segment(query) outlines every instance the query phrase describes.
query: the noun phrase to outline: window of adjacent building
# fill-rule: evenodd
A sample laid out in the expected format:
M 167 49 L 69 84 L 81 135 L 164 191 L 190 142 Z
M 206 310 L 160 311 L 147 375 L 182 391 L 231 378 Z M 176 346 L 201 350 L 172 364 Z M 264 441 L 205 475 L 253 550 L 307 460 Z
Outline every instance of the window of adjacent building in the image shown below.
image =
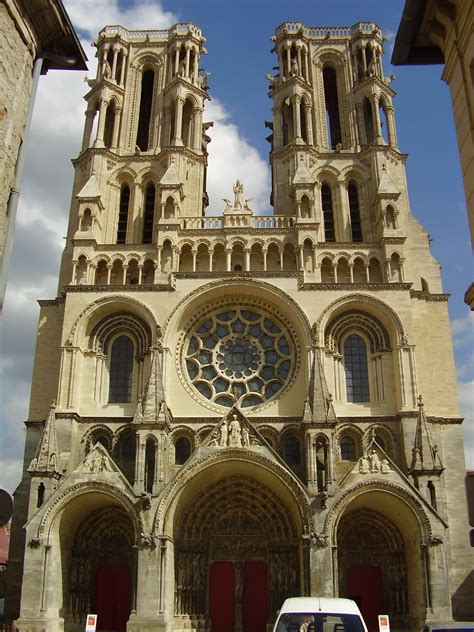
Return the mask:
M 356 461 L 357 456 L 356 453 L 356 447 L 355 442 L 353 438 L 347 435 L 342 437 L 340 443 L 341 459 L 348 461 Z
M 324 184 L 321 189 L 321 197 L 324 225 L 324 240 L 327 242 L 335 242 L 335 229 L 334 218 L 331 189 L 328 185 Z
M 127 242 L 126 241 L 128 218 L 130 199 L 130 188 L 128 185 L 124 185 L 121 190 L 119 208 L 119 213 L 117 231 L 117 239 L 116 241 L 118 244 Z
M 131 401 L 132 386 L 134 345 L 128 336 L 122 335 L 115 339 L 111 346 L 110 361 L 109 403 L 119 402 L 123 403 Z
M 154 71 L 150 69 L 145 71 L 142 76 L 139 118 L 137 133 L 137 141 L 136 143 L 140 150 L 145 151 L 149 150 L 149 136 L 151 120 L 153 93 L 155 77 Z
M 143 234 L 142 241 L 145 245 L 145 243 L 152 243 L 153 233 L 154 215 L 156 191 L 155 187 L 152 183 L 146 188 L 145 197 L 144 211 L 143 228 Z
M 344 341 L 344 363 L 346 382 L 346 390 L 347 402 L 356 403 L 365 402 L 369 402 L 369 382 L 366 344 L 362 337 L 356 334 L 352 334 Z
M 348 194 L 350 214 L 352 238 L 352 242 L 363 242 L 362 233 L 360 213 L 359 198 L 357 186 L 351 182 L 348 187 Z

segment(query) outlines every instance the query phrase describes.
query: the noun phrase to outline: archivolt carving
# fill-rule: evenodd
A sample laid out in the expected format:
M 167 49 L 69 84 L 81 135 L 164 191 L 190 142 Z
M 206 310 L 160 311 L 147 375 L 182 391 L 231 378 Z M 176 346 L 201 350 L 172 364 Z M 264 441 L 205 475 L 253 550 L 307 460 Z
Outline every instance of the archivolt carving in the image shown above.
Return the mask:
M 332 541 L 336 541 L 336 531 L 340 520 L 343 515 L 346 508 L 355 498 L 361 494 L 373 491 L 381 491 L 387 493 L 387 500 L 389 501 L 391 495 L 401 500 L 411 508 L 420 526 L 422 532 L 423 540 L 428 540 L 432 535 L 432 528 L 430 520 L 421 502 L 408 490 L 404 488 L 400 485 L 389 481 L 372 480 L 372 479 L 357 484 L 346 491 L 337 499 L 327 514 L 324 526 L 324 533 L 330 535 Z
M 276 287 L 265 282 L 259 281 L 258 284 L 246 277 L 237 279 L 235 277 L 226 279 L 226 286 L 242 286 L 242 293 L 244 293 L 246 285 L 251 284 L 268 291 L 268 296 L 270 297 L 276 294 L 278 298 L 278 304 L 289 305 L 304 324 L 309 338 L 310 324 L 306 315 L 301 309 L 300 305 L 289 295 L 285 292 Z M 167 336 L 170 324 L 177 314 L 182 313 L 185 304 L 189 304 L 197 295 L 203 296 L 207 292 L 216 288 L 222 288 L 222 278 L 200 287 L 191 292 L 177 304 L 168 317 L 163 325 L 163 337 Z
M 150 309 L 145 304 L 138 300 L 124 295 L 114 295 L 107 297 L 98 299 L 89 304 L 79 315 L 76 319 L 72 327 L 66 343 L 69 346 L 77 343 L 77 335 L 80 324 L 89 319 L 88 317 L 96 310 L 103 306 L 116 303 L 123 306 L 130 305 L 135 310 L 139 310 L 146 314 L 148 318 L 148 322 L 153 324 L 154 328 L 158 328 L 158 325 L 154 316 Z M 153 340 L 155 336 L 153 331 Z
M 370 343 L 370 353 L 391 351 L 390 338 L 388 332 L 381 322 L 376 318 L 370 314 L 359 310 L 350 310 L 339 314 L 330 320 L 325 328 L 324 335 L 324 340 L 326 348 L 332 353 L 342 354 L 342 343 L 347 333 L 354 329 L 363 331 L 366 335 Z
M 41 541 L 47 534 L 48 538 L 55 518 L 67 504 L 81 494 L 85 494 L 91 492 L 100 492 L 119 501 L 127 512 L 134 526 L 135 534 L 145 531 L 143 523 L 140 517 L 136 512 L 134 506 L 135 499 L 124 491 L 108 483 L 95 481 L 93 482 L 82 482 L 68 487 L 55 497 L 45 511 L 40 522 L 37 533 L 37 536 Z
M 119 311 L 106 316 L 95 325 L 90 334 L 88 344 L 88 349 L 92 351 L 101 352 L 105 352 L 108 347 L 110 339 L 119 332 L 127 332 L 131 334 L 137 343 L 136 355 L 140 356 L 144 355 L 149 349 L 152 344 L 152 334 L 150 329 L 146 322 L 136 315 L 129 312 Z
M 310 500 L 300 482 L 286 469 L 276 461 L 268 458 L 264 455 L 248 451 L 228 449 L 224 451 L 219 451 L 214 454 L 205 456 L 182 468 L 171 482 L 164 492 L 159 504 L 154 518 L 153 531 L 156 535 L 163 530 L 165 517 L 173 499 L 199 471 L 215 465 L 221 461 L 228 461 L 234 459 L 241 461 L 247 461 L 270 470 L 289 488 L 297 503 L 303 520 L 308 513 Z
M 314 338 L 322 345 L 322 335 L 325 330 L 325 325 L 335 311 L 345 306 L 349 306 L 353 303 L 362 303 L 373 306 L 378 310 L 382 311 L 391 321 L 395 328 L 399 342 L 404 334 L 404 329 L 401 321 L 398 315 L 394 312 L 392 308 L 382 301 L 369 295 L 361 294 L 351 294 L 334 301 L 327 306 L 313 326 Z M 371 312 L 366 312 L 367 317 L 371 317 Z

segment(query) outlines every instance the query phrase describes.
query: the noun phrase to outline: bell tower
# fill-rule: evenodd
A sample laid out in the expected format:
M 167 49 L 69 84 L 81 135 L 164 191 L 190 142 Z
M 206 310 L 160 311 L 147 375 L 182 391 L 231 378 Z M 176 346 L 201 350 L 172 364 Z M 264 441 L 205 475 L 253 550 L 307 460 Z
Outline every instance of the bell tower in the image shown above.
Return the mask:
M 359 22 L 351 27 L 325 28 L 307 27 L 301 23 L 287 22 L 278 27 L 272 39 L 278 59 L 278 74 L 268 77 L 271 85 L 269 95 L 273 99 L 272 148 L 270 155 L 272 170 L 272 198 L 276 215 L 297 215 L 298 221 L 310 219 L 318 224 L 318 242 L 374 242 L 384 237 L 386 225 L 396 229 L 398 208 L 392 203 L 400 198 L 400 188 L 395 183 L 403 178 L 403 158 L 397 147 L 392 98 L 395 94 L 390 87 L 391 77 L 384 77 L 381 56 L 384 41 L 380 29 L 373 23 Z M 378 185 L 371 191 L 364 190 L 369 179 Z M 359 181 L 355 174 L 359 169 L 366 173 Z
M 203 133 L 204 102 L 208 98 L 207 73 L 201 73 L 200 59 L 205 50 L 205 38 L 197 26 L 186 23 L 176 25 L 168 30 L 130 31 L 120 26 L 107 26 L 100 32 L 96 44 L 98 61 L 96 79 L 86 79 L 90 89 L 85 98 L 87 103 L 81 153 L 74 162 L 75 176 L 68 239 L 72 239 L 75 246 L 88 250 L 98 244 L 156 244 L 158 223 L 163 219 L 176 221 L 183 216 L 203 216 L 207 198 L 205 188 L 207 161 L 207 138 Z M 64 258 L 61 282 L 69 281 L 73 273 L 68 264 L 69 255 Z M 90 282 L 94 273 L 89 270 L 80 272 L 83 282 Z M 73 265 L 80 268 L 79 257 L 73 256 Z

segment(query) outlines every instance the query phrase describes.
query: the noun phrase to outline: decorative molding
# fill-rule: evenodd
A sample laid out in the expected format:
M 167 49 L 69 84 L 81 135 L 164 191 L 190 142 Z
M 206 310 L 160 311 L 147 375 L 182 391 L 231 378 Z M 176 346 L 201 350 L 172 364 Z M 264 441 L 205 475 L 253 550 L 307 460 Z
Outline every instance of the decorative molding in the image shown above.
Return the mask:
M 131 284 L 127 285 L 67 285 L 63 286 L 64 293 L 75 292 L 110 292 L 114 291 L 147 292 L 170 292 L 176 290 L 171 284 L 161 284 L 157 285 L 153 284 Z
M 447 301 L 451 295 L 448 293 L 433 293 L 416 290 L 410 289 L 410 296 L 419 300 L 424 300 L 428 302 L 443 302 Z
M 382 283 L 378 282 L 374 283 L 339 283 L 305 282 L 299 279 L 298 282 L 298 290 L 309 291 L 328 291 L 335 290 L 339 291 L 343 290 L 362 291 L 364 290 L 369 291 L 409 291 L 413 283 Z

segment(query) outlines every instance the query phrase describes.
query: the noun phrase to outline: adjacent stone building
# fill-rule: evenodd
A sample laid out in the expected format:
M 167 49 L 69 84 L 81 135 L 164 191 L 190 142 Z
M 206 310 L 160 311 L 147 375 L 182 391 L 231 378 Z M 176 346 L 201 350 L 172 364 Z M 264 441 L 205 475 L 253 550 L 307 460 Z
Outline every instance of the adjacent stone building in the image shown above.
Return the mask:
M 3 0 L 0 5 L 0 203 L 0 267 L 2 274 L 0 281 L 0 308 L 3 301 L 11 245 L 12 233 L 6 234 L 10 219 L 8 206 L 11 195 L 19 196 L 22 164 L 18 170 L 17 163 L 21 147 L 25 139 L 24 133 L 28 118 L 32 110 L 31 100 L 34 96 L 35 70 L 37 75 L 46 73 L 52 69 L 65 68 L 86 70 L 86 57 L 61 1 L 56 0 Z M 4 260 L 5 239 L 9 240 L 8 251 Z
M 97 38 L 98 77 L 90 82 L 82 150 L 76 161 L 68 236 L 61 267 L 58 298 L 42 301 L 25 451 L 24 477 L 16 493 L 9 572 L 9 614 L 22 632 L 83 630 L 86 612 L 97 613 L 100 630 L 208 630 L 264 632 L 287 595 L 349 596 L 359 601 L 370 630 L 377 629 L 377 613 L 389 613 L 393 630 L 416 630 L 426 622 L 472 617 L 472 565 L 465 504 L 463 447 L 447 309 L 437 262 L 430 253 L 427 233 L 411 213 L 406 185 L 405 155 L 398 149 L 392 89 L 382 67 L 383 36 L 376 24 L 364 21 L 349 27 L 310 27 L 293 22 L 278 26 L 273 39 L 279 72 L 268 76 L 273 116 L 270 122 L 273 215 L 257 216 L 237 172 L 225 208 L 207 212 L 206 177 L 210 122 L 202 119 L 208 93 L 207 74 L 199 68 L 206 40 L 197 25 L 180 23 L 168 30 L 131 31 L 119 26 L 105 27 Z

